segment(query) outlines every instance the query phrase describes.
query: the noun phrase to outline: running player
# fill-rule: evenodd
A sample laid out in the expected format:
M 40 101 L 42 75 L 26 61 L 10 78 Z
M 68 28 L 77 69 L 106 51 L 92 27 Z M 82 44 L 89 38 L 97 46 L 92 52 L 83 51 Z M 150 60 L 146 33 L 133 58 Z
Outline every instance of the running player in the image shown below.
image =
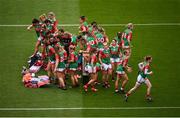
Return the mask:
M 151 91 L 151 87 L 152 87 L 151 83 L 148 78 L 148 76 L 153 74 L 152 70 L 151 72 L 150 69 L 150 63 L 152 62 L 152 58 L 151 56 L 147 56 L 144 58 L 144 62 L 142 62 L 138 64 L 139 68 L 139 74 L 137 78 L 137 81 L 134 87 L 127 92 L 125 96 L 125 101 L 127 101 L 129 96 L 130 96 L 132 92 L 134 92 L 138 88 L 144 83 L 146 84 L 147 88 L 146 98 L 148 101 L 152 101 L 151 94 L 150 96 Z
M 120 63 L 118 64 L 116 72 L 117 72 L 117 78 L 115 82 L 115 92 L 118 93 L 119 91 L 119 82 L 122 78 L 123 79 L 122 84 L 120 90 L 121 93 L 125 93 L 124 90 L 126 83 L 127 85 L 128 80 L 129 80 L 127 75 L 126 72 L 126 71 L 131 72 L 131 68 L 127 65 L 128 63 L 129 56 L 129 52 L 128 51 L 124 51 L 122 56 L 121 59 L 122 59 Z
M 64 89 L 62 90 L 66 90 L 67 89 L 65 83 L 65 72 L 66 66 L 65 62 L 67 59 L 67 54 L 65 50 L 64 51 L 63 47 L 59 46 L 58 49 L 57 53 L 55 54 L 56 58 L 56 62 L 54 71 L 56 72 L 57 77 L 59 81 L 59 88 Z
M 102 73 L 103 87 L 108 88 L 110 87 L 109 81 L 109 77 L 112 72 L 112 66 L 110 60 L 110 51 L 109 47 L 107 43 L 104 43 L 104 47 L 103 51 L 100 51 L 99 54 L 99 61 L 102 67 Z

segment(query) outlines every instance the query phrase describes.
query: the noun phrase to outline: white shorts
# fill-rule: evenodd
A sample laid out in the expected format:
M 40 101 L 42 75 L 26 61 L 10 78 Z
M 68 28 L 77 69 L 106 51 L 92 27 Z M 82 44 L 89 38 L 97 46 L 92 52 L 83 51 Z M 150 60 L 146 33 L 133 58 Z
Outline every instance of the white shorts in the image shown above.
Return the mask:
M 144 83 L 146 84 L 148 80 L 147 78 L 144 78 L 139 74 L 137 78 L 137 83 L 141 84 Z
M 38 38 L 38 41 L 42 41 L 42 37 L 40 35 Z
M 112 69 L 112 65 L 111 64 L 107 64 L 103 63 L 102 66 L 102 70 L 106 71 L 110 69 Z
M 95 67 L 89 66 L 91 65 L 86 65 L 85 67 L 85 71 L 87 71 L 89 73 L 96 73 L 97 71 L 96 65 Z
M 96 50 L 101 51 L 105 50 L 103 49 L 105 48 L 99 48 Z
M 74 68 L 69 68 L 69 70 L 76 71 L 78 69 Z
M 64 68 L 57 68 L 58 73 L 59 72 L 62 72 L 66 69 Z
M 111 63 L 119 63 L 120 62 L 120 58 L 110 58 Z

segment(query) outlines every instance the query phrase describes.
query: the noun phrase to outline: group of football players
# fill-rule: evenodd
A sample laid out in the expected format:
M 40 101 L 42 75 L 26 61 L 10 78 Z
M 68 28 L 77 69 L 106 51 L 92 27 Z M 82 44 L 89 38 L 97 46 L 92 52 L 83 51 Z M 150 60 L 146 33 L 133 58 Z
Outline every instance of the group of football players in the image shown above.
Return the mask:
M 150 92 L 151 88 L 151 84 L 147 77 L 149 75 L 153 73 L 149 70 L 149 65 L 152 60 L 152 56 L 146 56 L 143 62 L 139 64 L 139 73 L 137 81 L 135 86 L 131 89 L 126 94 L 124 90 L 129 79 L 128 78 L 127 73 L 132 71 L 131 67 L 129 66 L 128 61 L 131 56 L 132 50 L 131 52 L 132 44 L 131 45 L 132 37 L 132 31 L 134 27 L 132 23 L 128 23 L 125 30 L 122 32 L 117 32 L 115 37 L 111 40 L 107 37 L 105 30 L 94 21 L 90 24 L 87 23 L 87 19 L 85 16 L 81 16 L 80 19 L 79 31 L 77 35 L 75 35 L 65 31 L 62 28 L 58 29 L 58 22 L 54 13 L 49 11 L 49 13 L 41 15 L 38 19 L 34 18 L 31 25 L 27 28 L 29 30 L 33 28 L 35 29 L 37 36 L 37 40 L 34 51 L 33 56 L 41 49 L 42 55 L 42 59 L 47 60 L 48 58 L 48 63 L 46 69 L 49 77 L 52 83 L 57 79 L 59 88 L 66 90 L 67 88 L 66 79 L 68 75 L 71 80 L 73 87 L 77 87 L 80 83 L 78 79 L 84 76 L 89 76 L 89 81 L 82 86 L 87 93 L 89 86 L 93 92 L 97 92 L 96 84 L 101 83 L 103 87 L 108 88 L 110 87 L 110 80 L 114 81 L 115 93 L 125 93 L 125 100 L 127 101 L 129 95 L 139 87 L 144 82 L 147 86 L 147 99 L 151 100 Z M 120 80 L 122 80 L 121 86 L 119 86 Z M 100 78 L 100 74 L 101 72 L 102 78 Z

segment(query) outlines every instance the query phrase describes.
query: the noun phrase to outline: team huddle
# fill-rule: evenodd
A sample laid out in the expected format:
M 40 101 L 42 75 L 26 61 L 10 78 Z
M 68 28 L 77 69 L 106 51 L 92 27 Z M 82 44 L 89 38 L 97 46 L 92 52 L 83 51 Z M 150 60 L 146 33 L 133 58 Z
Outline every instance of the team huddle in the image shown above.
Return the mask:
M 54 13 L 52 12 L 48 12 L 50 13 L 41 15 L 38 19 L 34 18 L 32 21 L 32 25 L 28 26 L 27 30 L 35 29 L 37 37 L 37 40 L 34 51 L 31 57 L 36 56 L 40 51 L 40 60 L 42 64 L 47 62 L 47 66 L 43 69 L 47 71 L 47 75 L 49 79 L 51 84 L 58 83 L 58 87 L 63 90 L 67 90 L 67 84 L 66 80 L 68 76 L 71 81 L 72 87 L 78 87 L 80 83 L 79 79 L 85 76 L 89 78 L 87 82 L 83 86 L 84 91 L 87 92 L 91 90 L 94 92 L 99 91 L 96 87 L 100 82 L 104 88 L 108 88 L 113 86 L 115 93 L 120 93 L 125 94 L 125 101 L 127 101 L 132 92 L 136 90 L 141 84 L 145 83 L 147 86 L 147 90 L 146 99 L 149 101 L 153 101 L 150 94 L 152 85 L 148 78 L 153 73 L 150 69 L 150 64 L 152 61 L 152 56 L 145 56 L 143 61 L 138 64 L 139 70 L 137 80 L 133 88 L 126 92 L 126 85 L 129 79 L 127 73 L 131 73 L 132 69 L 128 63 L 132 53 L 132 43 L 131 45 L 132 37 L 132 31 L 134 27 L 133 23 L 128 23 L 125 30 L 121 32 L 117 32 L 111 41 L 106 34 L 105 30 L 94 21 L 89 25 L 85 16 L 81 16 L 80 19 L 79 31 L 77 35 L 72 34 L 69 32 L 65 31 L 62 28 L 58 29 L 58 22 Z M 110 84 L 110 81 L 114 81 L 114 85 Z M 99 76 L 102 75 L 102 78 Z

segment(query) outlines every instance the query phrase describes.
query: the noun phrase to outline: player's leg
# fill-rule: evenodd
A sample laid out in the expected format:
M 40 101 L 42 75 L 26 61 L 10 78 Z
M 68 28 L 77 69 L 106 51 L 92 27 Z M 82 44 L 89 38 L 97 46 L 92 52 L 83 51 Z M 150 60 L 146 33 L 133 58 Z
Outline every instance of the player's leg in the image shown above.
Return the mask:
M 119 91 L 119 80 L 121 79 L 121 75 L 119 74 L 117 74 L 117 77 L 115 83 L 115 93 L 118 93 Z
M 78 75 L 76 70 L 74 76 L 75 86 L 79 86 Z
M 115 75 L 115 65 L 116 67 L 115 59 L 113 58 L 111 58 L 112 71 L 111 77 L 112 75 L 112 81 L 116 80 L 114 79 Z
M 88 84 L 91 84 L 91 90 L 94 92 L 98 91 L 97 90 L 95 87 L 95 82 L 97 81 L 96 77 L 96 73 L 92 73 L 91 77 L 92 75 L 92 79 L 89 81 L 92 81 Z
M 112 65 L 110 63 L 108 66 L 107 77 L 107 81 L 106 79 L 107 83 L 107 87 L 110 87 L 110 83 L 109 82 L 110 76 L 112 73 Z
M 137 90 L 140 86 L 141 84 L 137 82 L 136 82 L 135 86 L 128 91 L 125 96 L 125 100 L 127 103 L 128 98 L 132 93 L 133 92 Z
M 53 78 L 52 80 L 53 75 L 52 77 L 51 66 L 51 62 L 49 61 L 47 65 L 47 68 L 46 68 L 48 76 L 50 79 L 50 83 L 53 83 Z
M 150 95 L 151 91 L 152 85 L 150 81 L 148 80 L 150 79 L 146 79 L 145 82 L 145 83 L 147 87 L 146 99 L 149 101 L 152 101 L 151 94 Z
M 124 93 L 124 89 L 129 79 L 126 73 L 122 75 L 123 80 L 120 90 L 123 94 Z
M 41 41 L 40 40 L 36 40 L 38 41 L 36 42 L 34 52 L 32 56 L 33 56 L 38 52 L 40 44 L 41 44 Z
M 71 77 L 72 86 L 75 87 L 76 85 L 75 81 L 74 76 L 75 75 L 73 70 L 70 71 Z
M 128 98 L 131 94 L 133 92 L 139 88 L 144 81 L 144 77 L 143 79 L 141 75 L 138 75 L 136 84 L 135 84 L 133 88 L 132 88 L 126 93 L 125 97 L 125 101 L 127 101 Z

